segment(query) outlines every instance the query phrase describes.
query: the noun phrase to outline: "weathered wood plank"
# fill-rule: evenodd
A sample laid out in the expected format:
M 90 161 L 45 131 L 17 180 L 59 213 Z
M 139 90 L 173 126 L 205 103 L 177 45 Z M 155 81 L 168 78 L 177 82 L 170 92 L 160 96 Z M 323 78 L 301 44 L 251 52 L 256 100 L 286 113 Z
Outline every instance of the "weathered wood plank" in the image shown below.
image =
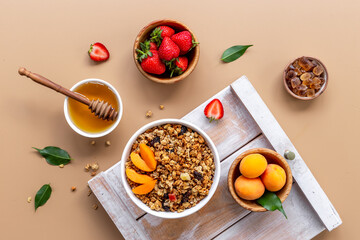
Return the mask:
M 145 227 L 151 239 L 159 239 L 159 236 L 166 236 L 166 239 L 209 239 L 214 237 L 229 227 L 248 214 L 249 212 L 237 204 L 230 195 L 227 184 L 227 176 L 231 163 L 244 151 L 252 148 L 259 147 L 271 148 L 271 147 L 266 138 L 261 135 L 227 158 L 221 163 L 221 176 L 217 190 L 212 198 L 199 212 L 187 217 L 179 219 L 163 219 L 147 214 L 139 220 L 139 223 Z
M 234 95 L 229 87 L 227 87 L 182 118 L 182 119 L 197 125 L 208 134 L 216 146 L 221 160 L 225 159 L 228 156 L 259 134 L 261 131 L 240 100 Z M 213 122 L 210 125 L 208 119 L 204 117 L 204 108 L 213 98 L 218 98 L 223 104 L 225 117 L 221 121 Z
M 281 240 L 300 239 L 298 240 L 306 239 L 310 239 L 317 235 L 325 229 L 325 227 L 320 219 L 314 211 L 299 187 L 295 182 L 288 197 L 283 204 L 284 209 L 289 219 L 286 219 L 279 211 L 271 212 L 264 212 L 260 213 L 252 212 L 215 238 L 216 240 L 235 239 L 249 240 L 256 239 L 274 239 Z
M 309 169 L 286 134 L 281 127 L 247 78 L 244 76 L 235 81 L 231 86 L 233 92 L 237 95 L 258 125 L 273 147 L 276 151 L 282 154 L 287 150 L 293 151 L 296 155 L 295 160 L 289 162 L 290 168 L 291 166 L 293 176 L 308 200 L 328 230 L 330 231 L 339 226 L 342 222 L 337 212 Z
M 146 213 L 138 207 L 128 196 L 125 190 L 120 177 L 121 175 L 120 170 L 121 172 L 120 162 L 119 162 L 105 172 L 106 179 L 108 183 L 112 188 L 116 194 L 122 201 L 129 211 L 132 216 L 132 218 L 136 219 Z
M 132 216 L 127 207 L 122 201 L 116 194 L 115 192 L 110 186 L 104 177 L 105 174 L 102 172 L 95 177 L 91 179 L 88 183 L 91 188 L 93 192 L 101 203 L 106 211 L 125 239 L 130 240 L 145 240 L 150 239 L 146 232 L 142 225 L 137 222 Z

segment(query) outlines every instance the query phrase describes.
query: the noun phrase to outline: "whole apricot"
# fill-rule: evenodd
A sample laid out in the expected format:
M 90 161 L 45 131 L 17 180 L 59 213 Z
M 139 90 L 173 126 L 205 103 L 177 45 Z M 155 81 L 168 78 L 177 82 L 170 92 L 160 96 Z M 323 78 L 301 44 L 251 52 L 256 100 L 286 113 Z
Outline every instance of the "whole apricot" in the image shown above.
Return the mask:
M 236 180 L 234 184 L 235 190 L 238 196 L 246 200 L 254 200 L 259 198 L 264 194 L 265 190 L 265 189 L 264 185 L 259 177 L 255 178 L 247 178 L 241 175 Z
M 266 169 L 264 173 L 261 175 L 261 179 L 264 184 L 266 189 L 269 191 L 275 192 L 278 191 L 285 185 L 286 181 L 286 174 L 284 169 L 280 166 L 276 164 L 269 164 Z
M 243 175 L 248 178 L 255 178 L 260 176 L 265 170 L 267 166 L 267 162 L 266 158 L 263 155 L 259 154 L 249 154 L 242 159 L 240 163 L 239 169 L 242 175 Z

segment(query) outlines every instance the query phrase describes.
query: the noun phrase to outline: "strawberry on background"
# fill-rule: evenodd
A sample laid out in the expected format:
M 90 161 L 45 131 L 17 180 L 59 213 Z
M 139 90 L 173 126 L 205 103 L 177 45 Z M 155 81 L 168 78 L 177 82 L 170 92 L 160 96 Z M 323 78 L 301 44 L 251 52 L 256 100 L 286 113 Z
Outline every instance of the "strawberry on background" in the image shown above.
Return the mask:
M 195 42 L 190 32 L 188 31 L 183 31 L 176 34 L 172 35 L 171 39 L 180 49 L 180 55 L 186 54 L 188 52 L 199 43 Z
M 218 120 L 222 118 L 224 114 L 224 111 L 223 106 L 220 100 L 218 99 L 214 99 L 205 107 L 204 112 L 205 116 L 209 119 L 211 123 L 214 120 Z
M 95 43 L 90 45 L 90 49 L 89 49 L 88 53 L 91 59 L 95 61 L 106 61 L 109 57 L 110 56 L 109 52 L 105 46 L 101 43 L 97 42 Z
M 164 37 L 164 38 L 158 50 L 159 55 L 160 59 L 167 61 L 169 61 L 173 59 L 178 57 L 180 53 L 180 50 L 178 46 L 168 37 Z

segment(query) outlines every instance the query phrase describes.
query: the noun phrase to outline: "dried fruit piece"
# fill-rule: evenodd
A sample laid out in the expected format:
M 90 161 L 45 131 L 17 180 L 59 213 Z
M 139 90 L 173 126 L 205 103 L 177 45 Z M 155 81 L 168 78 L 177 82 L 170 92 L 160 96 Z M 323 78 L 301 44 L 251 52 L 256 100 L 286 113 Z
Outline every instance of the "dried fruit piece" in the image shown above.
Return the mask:
M 180 177 L 183 181 L 187 181 L 191 180 L 191 178 L 189 174 L 187 173 L 182 173 L 181 172 Z
M 153 169 L 151 169 L 146 163 L 140 156 L 140 155 L 134 152 L 133 151 L 130 155 L 131 160 L 134 165 L 141 170 L 147 172 L 151 172 L 155 170 Z
M 134 194 L 138 194 L 141 195 L 146 194 L 152 191 L 155 186 L 155 185 L 157 181 L 156 180 L 152 180 L 154 181 L 151 181 L 136 187 L 132 189 L 132 190 Z
M 143 184 L 154 180 L 154 179 L 147 175 L 140 174 L 135 171 L 135 170 L 128 168 L 126 170 L 126 176 L 132 181 L 136 183 Z
M 76 186 L 72 186 L 71 189 L 71 191 L 75 191 L 76 190 Z
M 150 169 L 155 170 L 157 165 L 157 161 L 156 160 L 153 152 L 150 147 L 143 143 L 142 143 L 139 145 L 140 149 L 140 154 L 142 158 L 149 167 Z
M 196 171 L 194 171 L 194 178 L 200 181 L 203 180 L 203 175 L 200 173 Z
M 161 137 L 157 136 L 155 137 L 150 141 L 150 145 L 153 146 L 157 143 L 160 143 L 160 138 Z
M 174 194 L 168 194 L 169 196 L 169 200 L 175 202 L 176 200 L 176 195 Z
M 319 76 L 324 72 L 324 68 L 323 70 L 322 66 L 319 65 L 317 66 L 313 69 L 313 73 L 317 76 Z
M 294 87 L 294 89 L 300 85 L 301 83 L 300 79 L 297 77 L 294 78 L 290 80 L 290 82 L 293 89 Z

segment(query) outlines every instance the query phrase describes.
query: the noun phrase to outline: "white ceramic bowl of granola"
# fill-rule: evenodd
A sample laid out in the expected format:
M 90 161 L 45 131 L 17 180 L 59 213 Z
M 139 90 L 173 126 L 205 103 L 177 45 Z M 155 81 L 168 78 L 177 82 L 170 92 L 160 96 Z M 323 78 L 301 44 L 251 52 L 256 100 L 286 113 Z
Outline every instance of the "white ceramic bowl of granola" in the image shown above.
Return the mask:
M 162 218 L 173 219 L 185 217 L 190 215 L 196 212 L 206 205 L 214 194 L 219 183 L 221 170 L 220 169 L 220 160 L 219 155 L 216 148 L 214 144 L 208 135 L 201 129 L 195 125 L 186 121 L 178 119 L 161 119 L 147 124 L 139 129 L 130 139 L 127 143 L 123 152 L 121 160 L 121 180 L 126 192 L 132 201 L 140 208 L 144 211 L 152 215 Z M 151 209 L 145 204 L 133 193 L 131 188 L 127 180 L 125 172 L 125 165 L 128 160 L 132 146 L 138 137 L 140 135 L 145 132 L 145 131 L 154 127 L 163 125 L 166 124 L 179 124 L 187 127 L 195 131 L 203 137 L 208 146 L 211 150 L 213 155 L 215 167 L 213 181 L 207 196 L 194 206 L 183 211 L 179 213 L 175 212 L 156 211 Z

